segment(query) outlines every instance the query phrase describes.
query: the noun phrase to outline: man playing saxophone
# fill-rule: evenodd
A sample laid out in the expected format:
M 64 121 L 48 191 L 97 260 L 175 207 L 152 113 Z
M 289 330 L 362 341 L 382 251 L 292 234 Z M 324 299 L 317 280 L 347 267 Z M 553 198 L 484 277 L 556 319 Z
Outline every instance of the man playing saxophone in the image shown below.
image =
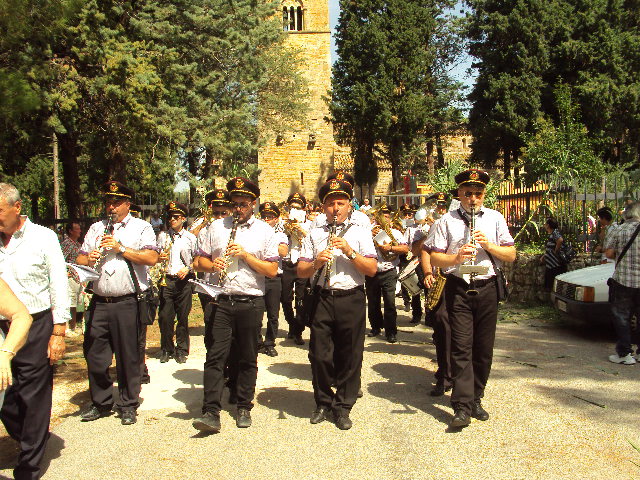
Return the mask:
M 445 214 L 431 230 L 425 244 L 432 264 L 442 269 L 446 276 L 445 298 L 451 329 L 453 390 L 451 399 L 454 415 L 450 425 L 453 429 L 470 425 L 470 417 L 485 421 L 490 417 L 481 403 L 491 367 L 496 328 L 498 299 L 497 281 L 494 263 L 499 268 L 503 262 L 514 262 L 516 251 L 504 217 L 499 212 L 482 206 L 489 175 L 482 170 L 470 169 L 455 176 L 461 207 Z M 484 267 L 486 274 L 464 273 L 470 271 L 469 260 L 476 267 Z M 472 232 L 474 210 L 476 226 Z
M 212 339 L 207 351 L 204 367 L 204 396 L 202 416 L 193 421 L 194 428 L 206 432 L 217 432 L 221 429 L 220 414 L 224 380 L 223 371 L 233 338 L 237 348 L 237 373 L 235 385 L 230 385 L 237 395 L 237 408 L 236 425 L 240 428 L 249 427 L 252 422 L 250 413 L 256 386 L 258 345 L 257 333 L 264 311 L 265 277 L 273 278 L 277 275 L 278 259 L 278 246 L 273 228 L 253 216 L 260 190 L 257 185 L 246 178 L 236 177 L 227 183 L 234 215 L 212 223 L 200 245 L 195 262 L 195 268 L 199 271 L 224 273 L 221 285 L 224 291 L 218 298 L 218 305 L 211 323 Z M 235 237 L 231 238 L 233 223 L 238 220 Z
M 193 259 L 196 252 L 197 238 L 184 228 L 188 209 L 185 205 L 172 201 L 165 206 L 165 211 L 169 228 L 158 235 L 158 247 L 161 251 L 160 260 L 162 267 L 160 287 L 160 299 L 159 322 L 161 337 L 161 347 L 162 351 L 160 362 L 165 364 L 172 356 L 177 363 L 185 363 L 189 352 L 189 335 L 188 320 L 192 305 L 192 287 L 189 281 L 193 276 Z M 175 346 L 173 340 L 174 334 L 175 325 Z
M 368 305 L 368 316 L 371 328 L 368 337 L 377 337 L 381 332 L 384 327 L 386 339 L 389 343 L 395 343 L 397 339 L 397 309 L 395 303 L 395 296 L 398 273 L 396 269 L 400 261 L 399 255 L 408 253 L 409 249 L 403 234 L 398 230 L 391 228 L 391 211 L 383 205 L 376 215 L 378 225 L 373 228 L 374 240 L 378 254 L 377 263 L 377 270 L 375 275 L 366 277 L 365 286 Z M 385 243 L 375 242 L 375 239 L 381 232 L 385 232 L 388 238 Z M 381 309 L 381 296 L 384 304 L 384 315 Z

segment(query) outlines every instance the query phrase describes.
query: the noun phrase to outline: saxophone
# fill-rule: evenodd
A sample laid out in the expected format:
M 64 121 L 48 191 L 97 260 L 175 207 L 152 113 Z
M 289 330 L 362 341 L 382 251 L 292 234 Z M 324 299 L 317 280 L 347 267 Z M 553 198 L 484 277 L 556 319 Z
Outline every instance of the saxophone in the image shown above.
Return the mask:
M 233 220 L 232 227 L 228 243 L 224 254 L 222 258 L 225 263 L 224 269 L 219 272 L 219 278 L 217 286 L 221 287 L 226 280 L 227 274 L 227 270 L 230 264 L 230 256 L 226 252 L 230 244 L 234 242 L 237 230 L 239 223 L 239 215 L 236 211 L 233 216 Z
M 383 203 L 375 212 L 374 217 L 379 226 L 382 228 L 389 237 L 391 241 L 391 246 L 397 246 L 398 244 L 392 231 L 390 223 L 384 217 L 382 213 L 386 206 L 387 205 Z M 393 261 L 397 258 L 399 254 L 392 252 L 384 252 L 378 249 L 383 259 L 387 262 Z M 380 246 L 375 240 L 376 247 Z
M 431 311 L 435 310 L 435 309 L 440 301 L 444 288 L 446 282 L 446 278 L 441 272 L 439 266 L 436 270 L 434 277 L 435 277 L 435 281 L 433 285 L 429 288 L 426 297 L 425 308 Z
M 173 244 L 173 240 L 171 236 L 169 242 L 165 242 L 165 245 L 162 253 L 168 257 L 160 263 L 160 277 L 158 283 L 158 287 L 167 287 L 166 280 L 166 271 L 169 265 L 170 261 L 170 257 L 171 249 Z
M 327 249 L 332 249 L 331 244 L 336 235 L 337 225 L 337 217 L 335 214 L 329 231 L 329 236 L 327 242 Z M 333 254 L 329 261 L 327 261 L 325 268 L 325 284 L 326 288 L 330 288 L 330 281 L 331 271 L 334 261 L 334 257 Z

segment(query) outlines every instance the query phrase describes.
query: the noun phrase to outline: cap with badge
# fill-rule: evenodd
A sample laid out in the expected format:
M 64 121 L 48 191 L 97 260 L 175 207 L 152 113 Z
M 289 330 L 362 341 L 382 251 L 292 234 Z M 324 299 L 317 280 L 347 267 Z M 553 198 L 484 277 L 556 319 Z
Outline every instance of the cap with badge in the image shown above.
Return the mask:
M 280 216 L 280 210 L 276 204 L 268 201 L 261 204 L 260 204 L 259 208 L 259 212 L 261 216 L 263 216 L 267 213 L 270 213 L 278 217 Z
M 134 197 L 134 191 L 120 182 L 111 180 L 104 184 L 104 189 L 103 193 L 106 197 L 113 196 L 111 197 L 124 198 L 130 200 Z
M 343 181 L 349 184 L 352 189 L 355 184 L 355 181 L 353 176 L 346 172 L 342 171 L 339 171 L 327 177 L 327 182 L 331 180 L 336 180 Z
M 205 201 L 207 205 L 222 206 L 229 206 L 230 202 L 230 198 L 229 194 L 226 190 L 220 189 L 216 189 L 208 192 L 205 196 Z
M 437 192 L 428 197 L 427 200 L 435 200 L 437 205 L 446 205 L 447 203 L 448 197 L 446 193 L 442 192 Z
M 475 184 L 485 186 L 489 183 L 490 177 L 488 173 L 482 170 L 478 169 L 469 169 L 456 175 L 454 179 L 457 185 L 460 186 L 467 184 Z
M 290 194 L 288 198 L 287 199 L 287 204 L 291 206 L 291 203 L 297 203 L 301 204 L 301 208 L 305 208 L 307 203 L 305 197 L 301 194 L 297 192 Z
M 174 201 L 170 201 L 165 207 L 165 212 L 169 215 L 174 214 L 178 214 L 186 217 L 188 214 L 188 207 L 185 205 Z
M 260 190 L 258 185 L 249 180 L 243 177 L 237 177 L 230 179 L 227 183 L 227 189 L 230 196 L 239 195 L 251 197 L 255 199 L 260 196 Z
M 353 192 L 352 187 L 348 182 L 336 179 L 331 179 L 324 184 L 320 187 L 318 196 L 323 204 L 327 198 L 332 195 L 343 195 L 347 196 L 350 201 L 353 196 Z
M 142 213 L 142 209 L 139 205 L 135 204 L 131 204 L 129 208 L 129 212 L 138 216 Z

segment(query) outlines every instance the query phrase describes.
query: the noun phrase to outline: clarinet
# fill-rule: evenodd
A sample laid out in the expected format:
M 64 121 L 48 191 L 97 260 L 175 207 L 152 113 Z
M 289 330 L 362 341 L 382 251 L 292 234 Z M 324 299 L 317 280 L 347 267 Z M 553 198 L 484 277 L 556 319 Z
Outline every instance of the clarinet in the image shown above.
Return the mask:
M 337 219 L 335 215 L 334 216 L 332 223 L 330 227 L 328 240 L 327 243 L 327 248 L 331 249 L 331 245 L 332 241 L 335 237 L 337 229 Z M 325 268 L 325 285 L 329 288 L 330 284 L 331 269 L 334 262 L 334 258 L 333 254 L 329 261 L 327 261 Z
M 470 218 L 469 235 L 470 235 L 469 242 L 471 244 L 477 248 L 477 244 L 474 237 L 474 233 L 476 229 L 476 206 L 471 206 Z M 477 273 L 470 273 L 470 287 L 466 294 L 473 296 L 478 295 L 478 291 L 474 288 L 475 278 L 477 275 Z M 470 260 L 470 265 L 475 265 L 476 259 L 476 254 L 474 254 Z
M 108 251 L 109 249 L 105 248 L 101 250 L 101 255 L 96 261 L 94 265 L 94 270 L 100 273 L 106 259 Z M 114 225 L 113 227 L 115 214 L 108 215 L 107 223 L 103 232 L 103 235 L 110 235 L 113 233 Z
M 224 283 L 226 279 L 227 275 L 227 270 L 230 264 L 230 256 L 226 254 L 226 251 L 231 243 L 234 241 L 239 223 L 239 214 L 235 213 L 233 217 L 232 227 L 230 235 L 229 240 L 225 249 L 225 253 L 222 257 L 225 264 L 224 269 L 219 272 L 219 278 L 217 286 L 221 287 Z

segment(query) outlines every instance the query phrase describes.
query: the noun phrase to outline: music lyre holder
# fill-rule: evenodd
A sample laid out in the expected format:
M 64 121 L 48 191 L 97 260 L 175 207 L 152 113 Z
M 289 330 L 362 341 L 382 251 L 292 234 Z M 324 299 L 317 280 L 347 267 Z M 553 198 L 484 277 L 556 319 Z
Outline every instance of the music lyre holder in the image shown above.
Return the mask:
M 489 270 L 489 266 L 485 265 L 462 264 L 464 265 L 460 265 L 459 270 L 460 274 L 481 275 L 486 275 Z

